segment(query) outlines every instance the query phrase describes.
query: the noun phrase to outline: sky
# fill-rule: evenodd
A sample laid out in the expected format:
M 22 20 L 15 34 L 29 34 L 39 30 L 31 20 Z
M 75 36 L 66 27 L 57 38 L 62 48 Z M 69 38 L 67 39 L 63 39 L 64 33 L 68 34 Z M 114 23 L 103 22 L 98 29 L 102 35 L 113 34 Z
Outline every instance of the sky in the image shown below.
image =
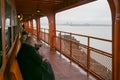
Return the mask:
M 98 0 L 93 2 L 80 6 L 67 10 L 60 12 L 56 14 L 56 23 L 60 23 L 64 24 L 62 23 L 78 24 L 111 24 L 111 14 L 109 6 L 107 0 Z M 43 17 L 42 21 L 43 20 L 42 22 L 44 23 L 45 19 Z

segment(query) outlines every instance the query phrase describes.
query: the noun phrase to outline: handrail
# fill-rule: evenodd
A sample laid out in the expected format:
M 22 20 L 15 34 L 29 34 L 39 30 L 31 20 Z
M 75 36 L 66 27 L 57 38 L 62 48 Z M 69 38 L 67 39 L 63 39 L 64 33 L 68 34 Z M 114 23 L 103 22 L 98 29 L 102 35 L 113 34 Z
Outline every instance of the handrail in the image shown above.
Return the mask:
M 91 36 L 84 35 L 80 34 L 72 33 L 72 35 L 82 36 L 83 37 L 87 37 L 95 39 L 101 40 L 109 42 L 112 42 L 112 40 L 111 40 L 100 38 L 95 37 Z M 60 32 L 70 34 L 70 32 L 60 31 L 61 30 L 56 30 L 56 32 Z M 46 28 L 46 30 L 47 30 L 47 29 Z
M 57 42 L 55 46 L 55 47 L 60 53 L 64 53 L 62 54 L 66 56 L 70 59 L 70 62 L 75 61 L 76 64 L 77 62 L 77 64 L 85 67 L 82 67 L 86 70 L 87 70 L 89 76 L 89 73 L 91 73 L 98 78 L 102 79 L 106 79 L 110 78 L 108 77 L 109 75 L 111 80 L 112 73 L 111 72 L 112 68 L 111 70 L 112 66 L 112 54 L 108 52 L 95 48 L 91 47 L 90 44 L 90 40 L 93 39 L 102 41 L 112 43 L 112 40 L 105 39 L 96 37 L 90 36 L 79 34 L 72 33 L 58 30 L 56 30 L 56 34 L 57 33 L 60 35 L 58 36 L 53 37 L 57 40 Z M 108 67 L 102 66 L 106 64 L 100 63 L 99 64 L 99 59 L 97 63 L 96 60 L 92 57 L 95 57 L 91 55 L 94 54 L 95 54 L 105 57 L 107 57 L 103 59 L 108 59 L 109 62 L 108 65 L 109 63 Z M 42 34 L 41 35 L 41 39 L 47 43 L 49 44 L 49 29 L 41 28 L 43 29 L 40 29 Z M 75 41 L 72 40 L 72 36 L 75 35 L 73 36 L 78 36 L 85 37 L 87 40 L 87 44 L 85 44 Z M 86 63 L 84 63 L 81 61 L 80 61 L 82 57 L 77 58 L 78 56 L 76 58 L 75 53 L 79 53 L 79 55 L 83 54 L 81 51 L 80 53 L 80 49 L 79 47 L 80 47 L 84 48 L 85 52 L 84 52 L 84 56 L 85 60 L 83 61 Z M 93 69 L 92 66 L 96 68 L 101 66 L 103 69 L 108 70 L 106 71 L 103 73 L 99 73 L 99 71 Z M 69 35 L 69 39 L 64 38 L 62 35 L 63 34 L 67 34 Z M 74 46 L 78 46 L 78 48 L 79 49 L 72 47 Z M 96 65 L 94 65 L 93 66 L 93 62 L 95 62 Z M 79 50 L 79 52 L 78 52 L 74 50 Z M 106 72 L 110 73 L 109 74 L 105 73 Z M 64 48 L 68 48 L 67 50 Z M 45 32 L 48 31 L 47 33 Z M 103 76 L 104 75 L 106 76 Z

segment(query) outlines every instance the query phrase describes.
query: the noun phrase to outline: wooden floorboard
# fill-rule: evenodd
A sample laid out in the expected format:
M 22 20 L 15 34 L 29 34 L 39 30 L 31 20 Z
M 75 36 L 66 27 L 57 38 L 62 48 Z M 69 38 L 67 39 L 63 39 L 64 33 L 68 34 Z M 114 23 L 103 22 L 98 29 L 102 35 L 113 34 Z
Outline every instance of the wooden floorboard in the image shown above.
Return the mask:
M 73 63 L 70 63 L 68 59 L 67 61 L 67 57 L 66 59 L 63 55 L 61 57 L 59 53 L 53 50 L 50 50 L 50 48 L 44 45 L 45 46 L 43 46 L 39 49 L 39 53 L 44 56 L 46 57 L 44 58 L 48 58 L 46 59 L 50 62 L 54 72 L 55 76 L 55 80 L 96 80 L 93 76 L 89 75 L 91 76 L 87 76 L 87 74 L 84 70 Z

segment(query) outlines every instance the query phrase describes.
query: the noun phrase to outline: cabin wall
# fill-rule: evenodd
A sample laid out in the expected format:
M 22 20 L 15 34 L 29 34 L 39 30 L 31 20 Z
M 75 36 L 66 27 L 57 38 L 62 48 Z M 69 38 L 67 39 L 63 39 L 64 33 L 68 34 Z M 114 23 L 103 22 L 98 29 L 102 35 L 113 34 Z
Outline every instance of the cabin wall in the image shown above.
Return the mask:
M 16 41 L 15 39 L 17 35 L 19 32 L 19 26 L 17 26 L 18 22 L 17 21 L 16 10 L 14 2 L 14 0 L 0 0 L 1 15 L 0 13 L 1 17 L 0 19 L 1 19 L 0 25 L 1 23 L 2 31 L 1 29 L 2 36 L 0 35 L 2 38 L 2 49 L 3 57 L 2 64 L 3 62 L 2 67 L 0 70 L 0 80 L 5 80 L 5 78 L 4 78 L 6 74 L 5 73 L 7 66 L 9 60 L 8 60 L 10 56 L 12 53 L 13 48 Z M 6 22 L 5 22 L 8 17 L 10 20 L 10 22 L 9 27 L 6 27 Z M 7 43 L 8 40 L 10 44 Z M 7 49 L 8 47 L 9 45 L 9 49 Z M 5 3 L 8 2 L 7 4 Z M 7 31 L 7 36 L 6 34 Z
M 16 57 L 19 50 L 21 46 L 20 38 L 20 34 L 21 33 L 17 34 L 14 45 L 12 46 L 9 57 L 8 56 L 8 61 L 7 62 L 5 71 L 4 76 L 4 80 L 19 80 L 23 80 L 22 77 L 18 64 Z M 15 79 L 13 79 L 13 78 L 14 78 Z

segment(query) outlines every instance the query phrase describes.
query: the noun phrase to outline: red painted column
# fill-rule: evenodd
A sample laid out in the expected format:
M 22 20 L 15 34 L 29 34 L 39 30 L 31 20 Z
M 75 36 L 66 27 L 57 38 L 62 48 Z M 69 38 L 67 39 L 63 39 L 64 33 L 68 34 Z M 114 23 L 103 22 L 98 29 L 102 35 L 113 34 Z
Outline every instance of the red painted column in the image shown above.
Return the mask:
M 120 80 L 120 0 L 114 0 L 116 13 L 115 16 L 115 21 L 113 29 L 113 80 Z
M 40 18 L 37 18 L 36 21 L 37 33 L 37 40 L 40 40 Z
M 55 36 L 56 38 L 56 31 L 55 18 L 55 13 L 52 12 L 47 15 L 49 23 L 49 40 L 50 46 L 53 50 L 55 47 L 56 41 Z
M 26 27 L 29 32 L 29 21 L 26 22 Z
M 34 32 L 33 25 L 33 20 L 34 19 L 30 20 L 30 32 L 33 36 Z
M 29 32 L 30 30 L 30 28 L 29 21 L 27 21 L 27 26 Z
M 27 20 L 26 22 L 24 22 L 25 29 L 28 31 L 29 31 L 29 25 Z
M 0 77 L 1 80 L 1 75 L 2 77 L 3 79 L 3 72 L 4 74 L 3 70 L 4 72 L 5 70 L 7 60 L 6 55 L 6 46 L 5 33 L 5 4 L 4 0 L 1 0 L 0 2 L 1 6 L 0 4 L 1 8 L 1 25 L 2 29 L 1 27 L 2 35 L 0 35 L 2 38 L 2 46 L 3 58 L 2 67 L 0 72 L 2 73 L 2 76 L 1 74 Z M 1 44 L 0 43 L 0 45 L 1 45 Z

